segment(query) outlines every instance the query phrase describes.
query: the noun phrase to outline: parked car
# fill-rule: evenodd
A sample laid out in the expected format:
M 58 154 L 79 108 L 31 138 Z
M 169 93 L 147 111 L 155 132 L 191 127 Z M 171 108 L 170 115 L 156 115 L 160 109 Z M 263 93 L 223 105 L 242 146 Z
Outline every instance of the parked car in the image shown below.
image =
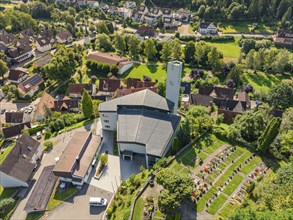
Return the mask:
M 62 189 L 64 189 L 66 185 L 65 182 L 62 182 L 59 187 Z
M 34 108 L 30 107 L 26 110 L 29 110 L 27 111 L 29 115 L 33 110 L 33 109 Z
M 42 132 L 40 131 L 38 132 L 37 133 L 37 139 L 41 139 L 42 135 Z
M 107 206 L 107 199 L 98 197 L 90 197 L 90 201 L 89 202 L 90 206 Z

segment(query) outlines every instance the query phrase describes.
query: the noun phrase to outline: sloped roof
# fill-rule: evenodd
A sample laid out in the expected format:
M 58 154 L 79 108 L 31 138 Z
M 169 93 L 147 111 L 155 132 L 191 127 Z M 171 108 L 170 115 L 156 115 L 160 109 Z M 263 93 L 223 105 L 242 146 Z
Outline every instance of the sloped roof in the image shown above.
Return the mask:
M 143 87 L 139 88 L 120 88 L 116 90 L 115 95 L 116 98 L 127 95 L 132 94 L 132 93 L 147 89 L 146 87 Z M 147 88 L 149 89 L 156 93 L 158 93 L 158 88 L 156 87 L 149 87 L 151 88 Z
M 125 57 L 114 54 L 99 52 L 90 52 L 87 57 L 86 59 L 89 59 L 97 61 L 95 62 L 105 63 L 109 65 L 118 65 L 123 62 L 128 62 L 125 64 L 131 63 L 127 57 Z
M 14 126 L 7 127 L 2 129 L 5 138 L 10 138 L 21 134 L 21 131 L 26 128 L 31 128 L 30 122 L 26 122 L 26 123 L 19 124 Z
M 39 46 L 43 47 L 43 46 L 51 44 L 50 39 L 47 37 L 40 37 L 42 38 L 37 38 L 36 41 L 39 45 Z
M 38 86 L 42 83 L 43 83 L 43 79 L 37 74 L 34 75 L 27 79 L 23 82 L 18 85 L 19 88 L 25 93 L 29 92 L 32 88 L 34 88 Z
M 110 92 L 114 92 L 118 89 L 120 88 L 121 84 L 121 80 L 118 79 L 114 77 L 115 78 L 108 78 L 100 79 L 99 82 L 99 91 Z
M 82 94 L 84 89 L 91 93 L 93 89 L 93 85 L 91 84 L 81 84 L 73 83 L 69 83 L 68 88 L 69 95 L 70 94 Z
M 27 73 L 21 70 L 15 69 L 10 69 L 8 79 L 11 80 L 16 81 L 26 75 L 27 75 Z
M 64 31 L 57 33 L 56 37 L 59 37 L 61 39 L 66 40 L 71 37 L 72 37 L 71 33 L 68 31 Z
M 217 87 L 210 86 L 206 86 L 204 87 L 200 87 L 198 93 L 202 95 L 205 95 L 212 96 L 216 95 L 217 98 L 224 98 L 233 99 L 235 90 L 231 88 Z
M 37 150 L 40 143 L 29 136 L 25 134 L 22 134 L 20 138 L 17 141 L 15 145 L 3 162 L 0 166 L 0 170 L 6 174 L 24 182 L 28 181 L 35 166 L 35 164 L 31 162 L 32 157 L 35 153 Z
M 175 104 L 154 92 L 148 89 L 147 89 L 137 92 L 118 98 L 108 101 L 104 102 L 99 105 L 99 111 L 105 111 L 116 112 L 117 110 L 117 106 L 143 106 L 157 109 L 166 111 L 170 111 L 173 109 L 174 105 Z
M 24 114 L 23 112 L 6 112 L 5 115 L 5 119 L 6 123 L 21 123 L 23 122 L 23 118 Z
M 154 37 L 157 33 L 155 29 L 152 27 L 143 25 L 141 26 L 140 26 L 136 32 L 136 34 L 140 35 L 141 36 L 145 36 Z
M 141 144 L 146 146 L 146 154 L 152 155 L 160 157 L 164 155 L 166 148 L 178 126 L 180 121 L 180 116 L 155 112 L 145 111 L 143 113 L 140 111 L 128 111 L 126 114 L 119 113 L 118 117 L 117 142 L 123 142 Z
M 36 113 L 41 114 L 39 115 L 45 116 L 45 108 L 47 107 L 48 109 L 52 109 L 54 106 L 54 101 L 55 99 L 50 95 L 44 91 L 41 97 L 36 109 Z
M 213 97 L 212 97 L 205 95 L 195 94 L 191 94 L 190 97 L 190 104 L 195 105 L 200 105 L 205 106 L 207 107 L 211 105 L 211 102 L 213 102 Z

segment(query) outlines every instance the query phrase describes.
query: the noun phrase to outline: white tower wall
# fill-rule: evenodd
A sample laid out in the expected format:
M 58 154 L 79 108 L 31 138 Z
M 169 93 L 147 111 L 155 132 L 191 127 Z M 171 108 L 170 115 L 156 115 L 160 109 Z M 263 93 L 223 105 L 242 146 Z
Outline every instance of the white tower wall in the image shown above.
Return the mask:
M 172 102 L 174 103 L 174 114 L 177 114 L 178 105 L 180 89 L 181 76 L 182 70 L 182 62 L 178 61 L 169 61 L 167 67 L 167 73 L 166 92 L 166 98 Z

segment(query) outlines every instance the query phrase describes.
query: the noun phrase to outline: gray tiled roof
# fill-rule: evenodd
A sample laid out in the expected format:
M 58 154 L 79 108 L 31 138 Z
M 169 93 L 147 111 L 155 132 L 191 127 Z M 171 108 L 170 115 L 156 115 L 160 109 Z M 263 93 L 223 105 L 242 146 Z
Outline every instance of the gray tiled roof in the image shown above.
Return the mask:
M 160 157 L 164 155 L 166 148 L 178 126 L 180 121 L 180 117 L 172 114 L 166 114 L 157 112 L 133 110 L 123 114 L 119 113 L 118 118 L 117 141 L 120 142 L 133 143 L 142 144 L 146 146 L 146 154 L 152 155 Z
M 108 101 L 104 102 L 99 105 L 99 111 L 103 112 L 116 112 L 117 110 L 117 106 L 143 106 L 162 110 L 167 111 L 171 111 L 174 105 L 171 101 L 168 100 L 154 92 L 148 89 L 147 89 L 137 92 L 124 96 Z

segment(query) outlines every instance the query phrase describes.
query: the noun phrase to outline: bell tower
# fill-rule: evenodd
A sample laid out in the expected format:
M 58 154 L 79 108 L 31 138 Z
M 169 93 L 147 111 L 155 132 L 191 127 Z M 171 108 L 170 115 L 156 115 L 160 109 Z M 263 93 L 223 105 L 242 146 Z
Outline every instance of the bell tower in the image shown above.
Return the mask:
M 182 70 L 182 62 L 178 61 L 169 61 L 167 67 L 167 72 L 166 91 L 166 99 L 174 103 L 174 108 L 173 113 L 176 114 L 177 114 L 178 105 L 180 89 L 181 78 Z

